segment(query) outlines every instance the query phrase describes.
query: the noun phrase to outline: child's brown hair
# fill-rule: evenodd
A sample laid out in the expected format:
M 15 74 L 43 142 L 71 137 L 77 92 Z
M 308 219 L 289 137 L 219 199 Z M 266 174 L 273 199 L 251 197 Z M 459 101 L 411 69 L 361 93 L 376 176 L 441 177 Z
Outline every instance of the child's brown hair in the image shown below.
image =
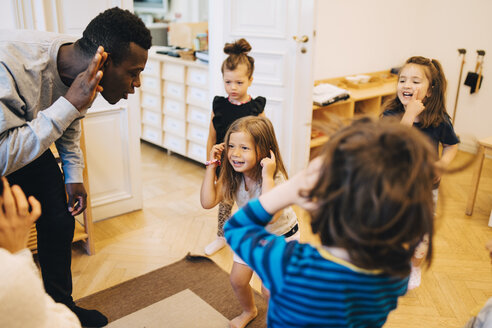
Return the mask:
M 426 128 L 432 126 L 437 126 L 442 122 L 451 120 L 447 113 L 445 104 L 447 83 L 442 67 L 438 60 L 434 59 L 430 59 L 420 56 L 415 56 L 409 58 L 404 65 L 414 64 L 422 66 L 425 74 L 429 82 L 429 87 L 430 95 L 425 97 L 423 100 L 423 105 L 425 106 L 425 110 L 419 115 L 422 128 Z M 395 97 L 390 98 L 383 107 L 386 110 L 394 111 L 403 113 L 404 109 L 403 105 L 396 94 Z
M 260 163 L 261 159 L 266 157 L 270 157 L 270 149 L 273 153 L 276 160 L 276 168 L 274 176 L 280 171 L 284 174 L 285 178 L 288 178 L 282 159 L 280 152 L 273 125 L 269 119 L 265 117 L 247 116 L 237 120 L 229 127 L 224 140 L 225 146 L 222 165 L 219 180 L 222 187 L 223 197 L 225 201 L 233 201 L 243 178 L 242 174 L 235 171 L 228 160 L 228 146 L 231 133 L 244 132 L 250 135 L 254 141 L 256 157 L 257 162 L 254 179 L 262 184 L 262 167 Z
M 424 135 L 419 131 L 392 121 L 377 121 L 364 117 L 334 134 L 323 148 L 322 154 L 324 161 L 318 182 L 306 196 L 316 201 L 320 205 L 314 213 L 311 224 L 313 232 L 319 234 L 323 245 L 343 248 L 347 251 L 354 265 L 370 270 L 380 270 L 385 273 L 403 277 L 410 273 L 410 261 L 416 247 L 424 235 L 429 234 L 429 251 L 427 257 L 429 263 L 432 255 L 433 215 L 432 184 L 434 173 L 435 153 Z
M 229 55 L 224 61 L 222 65 L 221 70 L 223 75 L 225 70 L 234 71 L 238 66 L 242 64 L 246 66 L 248 78 L 251 79 L 254 71 L 254 58 L 248 55 L 252 48 L 250 44 L 243 38 L 242 38 L 232 43 L 226 43 L 224 47 L 224 52 Z

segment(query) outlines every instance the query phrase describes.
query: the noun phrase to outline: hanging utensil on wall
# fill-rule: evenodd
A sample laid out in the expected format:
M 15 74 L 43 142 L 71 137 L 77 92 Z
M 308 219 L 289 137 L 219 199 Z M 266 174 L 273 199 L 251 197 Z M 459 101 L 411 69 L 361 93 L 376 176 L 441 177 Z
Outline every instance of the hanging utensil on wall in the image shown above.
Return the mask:
M 463 70 L 465 62 L 466 49 L 462 48 L 460 48 L 459 50 L 458 48 L 459 56 L 461 56 L 461 64 L 460 69 L 458 82 L 457 86 L 457 90 L 455 102 L 454 107 L 452 118 L 452 123 L 454 126 L 455 122 L 455 118 L 457 110 L 457 108 L 459 93 L 461 82 Z
M 465 85 L 470 86 L 470 93 L 472 94 L 476 92 L 480 89 L 483 78 L 482 73 L 485 51 L 483 50 L 477 50 L 477 59 L 476 61 L 475 72 L 468 72 L 467 76 L 465 80 Z

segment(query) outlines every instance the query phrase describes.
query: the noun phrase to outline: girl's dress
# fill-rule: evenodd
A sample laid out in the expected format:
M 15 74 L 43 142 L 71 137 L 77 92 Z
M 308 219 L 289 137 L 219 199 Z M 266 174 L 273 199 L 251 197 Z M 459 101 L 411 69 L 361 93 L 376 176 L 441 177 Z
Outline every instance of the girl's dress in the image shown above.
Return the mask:
M 237 119 L 248 116 L 257 116 L 263 112 L 267 100 L 261 96 L 239 105 L 232 104 L 227 98 L 220 96 L 216 96 L 213 101 L 213 109 L 214 117 L 212 121 L 214 127 L 216 131 L 216 144 L 224 142 L 224 138 L 227 131 L 231 124 Z

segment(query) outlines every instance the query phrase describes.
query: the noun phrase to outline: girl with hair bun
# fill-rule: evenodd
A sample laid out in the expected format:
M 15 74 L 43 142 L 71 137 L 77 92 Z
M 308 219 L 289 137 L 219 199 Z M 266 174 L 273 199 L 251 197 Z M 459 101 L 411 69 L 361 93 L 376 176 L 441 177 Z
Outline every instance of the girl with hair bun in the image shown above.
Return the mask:
M 209 134 L 207 144 L 207 155 L 208 157 L 214 145 L 223 143 L 226 132 L 233 122 L 240 118 L 247 116 L 264 116 L 264 110 L 266 99 L 262 97 L 253 98 L 249 95 L 248 90 L 253 80 L 254 64 L 254 58 L 247 54 L 252 50 L 251 45 L 243 38 L 231 43 L 226 43 L 224 47 L 224 51 L 228 56 L 224 61 L 221 68 L 225 90 L 228 96 L 216 96 L 213 101 L 213 110 L 209 130 Z M 219 205 L 217 238 L 211 243 L 205 247 L 205 255 L 211 255 L 224 247 L 226 243 L 224 236 L 223 227 L 226 220 L 231 216 L 232 204 L 227 202 L 221 202 Z M 220 166 L 217 166 L 216 176 L 219 177 Z M 214 158 L 207 158 L 207 164 Z

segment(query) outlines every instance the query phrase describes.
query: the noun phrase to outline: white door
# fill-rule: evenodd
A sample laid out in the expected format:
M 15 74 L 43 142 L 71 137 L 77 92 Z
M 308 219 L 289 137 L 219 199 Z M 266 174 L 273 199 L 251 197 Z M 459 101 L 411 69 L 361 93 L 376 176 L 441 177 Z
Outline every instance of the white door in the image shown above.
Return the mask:
M 209 4 L 210 80 L 212 95 L 225 95 L 220 68 L 225 56 L 223 49 L 225 43 L 244 37 L 252 46 L 251 56 L 255 58 L 254 79 L 250 91 L 253 97 L 262 96 L 267 98 L 265 113 L 274 125 L 284 161 L 288 171 L 291 175 L 306 165 L 308 160 L 311 125 L 313 73 L 312 75 L 314 21 L 314 0 L 211 0 Z
M 122 100 L 115 105 L 110 105 L 100 95 L 95 101 L 84 119 L 84 124 L 86 155 L 93 220 L 103 219 L 142 208 L 142 198 L 140 164 L 140 121 L 138 93 L 130 95 L 128 101 Z M 133 0 L 55 0 L 49 1 L 11 0 L 19 15 L 17 28 L 31 28 L 80 36 L 91 19 L 104 10 L 116 6 L 127 9 L 133 10 Z

